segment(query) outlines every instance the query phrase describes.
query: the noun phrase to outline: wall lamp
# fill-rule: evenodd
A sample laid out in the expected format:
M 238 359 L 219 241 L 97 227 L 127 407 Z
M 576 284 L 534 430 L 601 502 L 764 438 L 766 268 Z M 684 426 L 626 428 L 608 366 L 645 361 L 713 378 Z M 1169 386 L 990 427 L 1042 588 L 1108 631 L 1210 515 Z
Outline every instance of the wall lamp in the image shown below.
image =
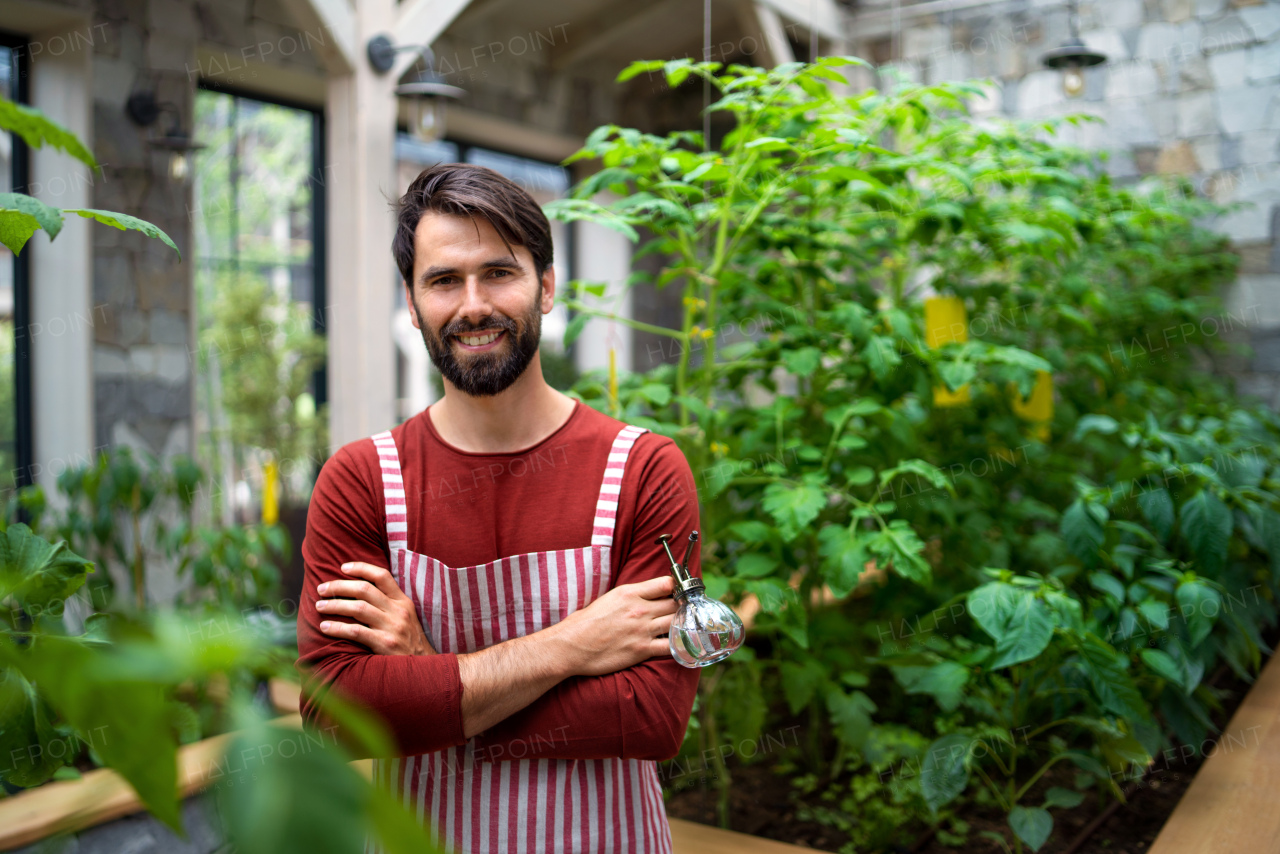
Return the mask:
M 442 138 L 445 133 L 445 99 L 460 99 L 467 91 L 447 83 L 434 69 L 434 55 L 427 45 L 396 46 L 387 35 L 376 35 L 368 41 L 366 49 L 370 64 L 379 74 L 385 74 L 392 69 L 397 53 L 413 51 L 418 53 L 421 67 L 413 80 L 396 86 L 395 94 L 406 101 L 410 119 L 410 130 L 415 137 L 427 143 Z
M 1042 62 L 1046 67 L 1062 71 L 1062 86 L 1064 94 L 1071 99 L 1077 97 L 1083 92 L 1085 85 L 1082 69 L 1102 64 L 1107 61 L 1106 55 L 1089 49 L 1081 40 L 1078 33 L 1078 16 L 1075 0 L 1071 0 L 1068 6 L 1069 38 L 1058 47 L 1045 54 L 1042 58 Z
M 167 132 L 162 136 L 148 138 L 149 148 L 169 152 L 168 174 L 171 180 L 178 183 L 185 182 L 190 173 L 189 152 L 206 147 L 202 144 L 194 141 L 189 133 L 181 128 L 179 110 L 176 104 L 169 102 L 158 102 L 153 92 L 139 91 L 130 95 L 125 106 L 125 112 L 135 124 L 145 127 L 152 126 L 163 112 L 171 112 L 173 120 Z

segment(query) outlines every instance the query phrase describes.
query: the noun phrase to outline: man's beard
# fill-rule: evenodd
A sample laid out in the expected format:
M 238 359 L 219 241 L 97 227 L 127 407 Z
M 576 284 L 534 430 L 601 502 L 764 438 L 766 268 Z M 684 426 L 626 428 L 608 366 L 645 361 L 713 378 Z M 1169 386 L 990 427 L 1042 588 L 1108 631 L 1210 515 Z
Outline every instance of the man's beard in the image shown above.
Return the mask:
M 519 378 L 539 349 L 542 314 L 540 310 L 541 292 L 539 288 L 519 325 L 509 317 L 495 312 L 474 328 L 463 320 L 446 327 L 438 337 L 423 320 L 422 312 L 418 313 L 422 336 L 432 361 L 443 377 L 461 391 L 471 396 L 493 396 L 505 390 Z M 477 333 L 505 329 L 504 339 L 493 350 L 481 353 L 468 353 L 463 364 L 456 358 L 453 338 L 456 334 Z

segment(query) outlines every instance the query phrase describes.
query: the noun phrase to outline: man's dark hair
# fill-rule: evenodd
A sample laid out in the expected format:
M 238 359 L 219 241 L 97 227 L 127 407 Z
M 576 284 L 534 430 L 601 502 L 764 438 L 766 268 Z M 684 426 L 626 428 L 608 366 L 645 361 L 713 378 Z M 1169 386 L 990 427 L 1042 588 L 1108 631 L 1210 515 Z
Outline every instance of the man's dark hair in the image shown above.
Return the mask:
M 479 216 L 487 220 L 499 234 L 509 250 L 512 244 L 528 247 L 533 259 L 537 278 L 553 263 L 553 248 L 549 223 L 540 206 L 523 188 L 494 170 L 483 166 L 461 163 L 442 163 L 427 168 L 416 177 L 396 204 L 397 226 L 391 250 L 405 283 L 412 292 L 415 230 L 425 212 L 434 212 L 467 217 Z

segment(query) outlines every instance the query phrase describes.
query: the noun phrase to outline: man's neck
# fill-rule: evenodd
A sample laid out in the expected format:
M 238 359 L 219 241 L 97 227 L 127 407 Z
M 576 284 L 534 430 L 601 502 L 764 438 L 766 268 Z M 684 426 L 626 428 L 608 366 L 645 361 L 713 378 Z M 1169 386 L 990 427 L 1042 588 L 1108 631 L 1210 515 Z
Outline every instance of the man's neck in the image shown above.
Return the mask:
M 574 410 L 576 401 L 548 385 L 542 376 L 539 360 L 535 357 L 519 381 L 495 396 L 475 397 L 463 393 L 446 381 L 444 398 L 429 406 L 429 416 L 436 431 L 445 442 L 461 450 L 473 453 L 507 453 L 533 446 L 563 426 Z

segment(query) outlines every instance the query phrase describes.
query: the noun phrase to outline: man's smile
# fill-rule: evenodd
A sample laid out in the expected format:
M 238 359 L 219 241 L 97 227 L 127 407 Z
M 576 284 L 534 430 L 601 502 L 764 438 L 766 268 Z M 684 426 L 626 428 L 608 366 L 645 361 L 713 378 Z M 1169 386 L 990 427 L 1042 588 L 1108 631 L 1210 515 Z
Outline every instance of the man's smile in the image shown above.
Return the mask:
M 505 330 L 486 330 L 479 333 L 466 333 L 453 336 L 464 350 L 475 352 L 487 351 L 495 347 L 505 334 Z

